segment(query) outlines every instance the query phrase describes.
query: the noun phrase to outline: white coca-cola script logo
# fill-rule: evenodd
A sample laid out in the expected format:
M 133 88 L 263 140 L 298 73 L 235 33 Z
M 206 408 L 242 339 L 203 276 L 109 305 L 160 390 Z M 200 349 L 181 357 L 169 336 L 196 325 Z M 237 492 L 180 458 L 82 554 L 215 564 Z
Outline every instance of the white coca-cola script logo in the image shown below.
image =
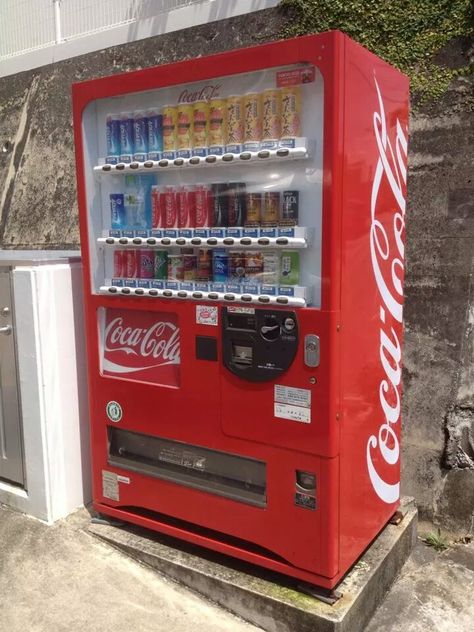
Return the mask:
M 122 317 L 117 317 L 110 322 L 105 329 L 105 335 L 104 346 L 106 354 L 110 356 L 111 353 L 124 353 L 134 359 L 126 366 L 113 362 L 104 355 L 104 369 L 116 373 L 132 373 L 162 366 L 180 364 L 180 351 L 179 328 L 173 323 L 161 321 L 154 323 L 148 328 L 124 326 Z
M 400 482 L 389 482 L 382 477 L 374 464 L 374 454 L 379 455 L 388 466 L 396 466 L 400 456 L 399 442 L 393 427 L 400 419 L 401 363 L 401 347 L 400 340 L 402 328 L 404 252 L 403 234 L 406 204 L 405 191 L 407 172 L 407 135 L 397 118 L 394 147 L 388 136 L 384 105 L 379 87 L 375 79 L 380 111 L 373 114 L 374 131 L 379 153 L 371 194 L 371 215 L 370 246 L 371 260 L 375 279 L 381 300 L 379 313 L 380 323 L 379 357 L 384 376 L 379 385 L 379 399 L 384 421 L 380 426 L 377 435 L 369 436 L 366 453 L 368 470 L 372 485 L 379 498 L 386 503 L 396 502 L 400 494 Z M 387 218 L 387 209 L 392 210 L 389 221 L 381 222 L 382 211 Z M 379 195 L 383 185 L 385 195 Z

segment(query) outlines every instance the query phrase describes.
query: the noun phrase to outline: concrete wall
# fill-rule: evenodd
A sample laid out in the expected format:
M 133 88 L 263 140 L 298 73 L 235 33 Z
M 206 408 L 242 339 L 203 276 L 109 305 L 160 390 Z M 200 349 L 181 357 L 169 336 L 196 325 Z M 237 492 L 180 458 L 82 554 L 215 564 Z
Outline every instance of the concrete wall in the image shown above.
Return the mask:
M 473 187 L 469 166 L 472 161 L 474 144 L 469 126 L 468 81 L 458 79 L 443 100 L 433 108 L 412 117 L 411 131 L 407 257 L 404 431 L 404 492 L 416 496 L 423 515 L 451 529 L 465 532 L 471 528 L 474 500 L 473 397 L 473 339 L 474 305 L 472 282 L 474 217 L 472 205 Z M 75 175 L 69 86 L 73 82 L 273 40 L 285 18 L 275 8 L 260 12 L 101 51 L 0 80 L 0 151 L 0 204 L 0 243 L 5 248 L 36 247 L 75 248 L 79 242 L 75 187 Z M 447 60 L 455 65 L 468 54 L 462 41 L 446 52 Z

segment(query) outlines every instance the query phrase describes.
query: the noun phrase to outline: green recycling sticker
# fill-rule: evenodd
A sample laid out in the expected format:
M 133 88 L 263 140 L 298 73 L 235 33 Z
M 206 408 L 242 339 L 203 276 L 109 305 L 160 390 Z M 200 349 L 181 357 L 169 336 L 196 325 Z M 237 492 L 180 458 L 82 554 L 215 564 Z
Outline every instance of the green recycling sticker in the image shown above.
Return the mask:
M 122 417 L 122 407 L 118 402 L 114 401 L 108 401 L 106 408 L 106 412 L 108 417 L 111 421 L 116 423 L 120 421 Z

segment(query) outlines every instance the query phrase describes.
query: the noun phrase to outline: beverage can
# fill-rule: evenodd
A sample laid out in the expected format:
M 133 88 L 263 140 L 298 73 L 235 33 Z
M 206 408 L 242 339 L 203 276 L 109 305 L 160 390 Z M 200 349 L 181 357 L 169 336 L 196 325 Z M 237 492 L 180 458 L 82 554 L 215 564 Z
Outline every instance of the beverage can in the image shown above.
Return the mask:
M 196 101 L 193 106 L 193 121 L 192 146 L 196 149 L 200 148 L 204 150 L 203 155 L 205 155 L 205 150 L 208 145 L 209 117 L 209 104 L 205 101 Z M 196 152 L 196 155 L 201 155 Z
M 118 162 L 121 151 L 120 136 L 120 114 L 106 114 L 106 129 L 107 153 L 106 162 L 109 164 L 115 164 Z
M 246 215 L 246 185 L 242 182 L 233 182 L 228 184 L 228 226 L 244 226 Z
M 277 147 L 281 134 L 281 94 L 280 90 L 270 89 L 264 91 L 262 97 L 262 107 L 263 111 L 262 118 L 262 147 L 267 148 L 272 148 Z
M 127 227 L 127 216 L 126 212 L 124 195 L 121 193 L 113 193 L 109 195 L 110 200 L 111 222 L 111 229 L 123 229 Z
M 177 111 L 177 122 L 176 145 L 176 150 L 188 150 L 192 148 L 193 122 L 193 106 L 188 104 L 179 104 L 176 109 Z
M 121 162 L 131 162 L 134 152 L 134 116 L 133 112 L 125 112 L 120 115 L 120 158 Z
M 195 187 L 194 195 L 195 209 L 195 225 L 197 228 L 210 226 L 211 222 L 211 201 L 212 197 L 208 186 L 200 184 Z
M 298 251 L 295 250 L 281 251 L 280 268 L 280 282 L 285 285 L 299 285 L 300 269 L 300 255 Z
M 122 249 L 118 249 L 114 251 L 114 265 L 113 276 L 117 278 L 124 277 L 126 276 L 125 253 Z
M 213 282 L 223 282 L 227 281 L 229 274 L 229 258 L 227 250 L 223 249 L 214 249 L 212 255 Z
M 228 185 L 225 183 L 218 183 L 216 184 L 212 184 L 212 199 L 213 209 L 212 226 L 219 227 L 224 227 L 228 225 Z
M 245 251 L 245 275 L 247 279 L 251 279 L 257 283 L 261 283 L 263 274 L 263 257 L 262 252 L 258 251 Z
M 137 278 L 137 253 L 135 249 L 124 249 L 123 254 L 124 259 L 123 263 L 125 275 L 126 278 Z
M 246 211 L 245 226 L 259 226 L 261 221 L 262 211 L 262 194 L 259 192 L 255 193 L 246 193 Z
M 298 225 L 299 213 L 299 191 L 295 190 L 283 191 L 283 198 L 281 210 L 280 225 L 293 226 Z
M 297 85 L 293 86 L 287 86 L 281 89 L 281 138 L 286 139 L 290 138 L 291 139 L 301 136 L 301 91 L 300 86 Z
M 240 153 L 242 150 L 242 146 L 244 138 L 243 107 L 243 97 L 232 95 L 226 98 L 227 106 L 227 138 L 226 151 L 232 153 Z
M 198 255 L 197 265 L 196 280 L 199 281 L 206 282 L 210 280 L 212 276 L 212 249 L 200 249 Z
M 155 250 L 154 269 L 154 278 L 166 280 L 168 277 L 168 254 L 166 250 Z
M 178 226 L 181 228 L 195 227 L 195 192 L 193 186 L 188 186 L 186 187 L 179 187 L 176 191 L 176 196 L 178 211 Z
M 167 259 L 168 265 L 168 280 L 173 281 L 182 281 L 184 272 L 183 265 L 183 256 L 175 254 L 169 254 Z
M 223 153 L 225 148 L 227 132 L 226 109 L 226 99 L 214 99 L 209 102 L 209 129 L 208 133 L 209 153 L 213 153 L 219 155 Z
M 162 211 L 164 218 L 164 228 L 178 228 L 178 213 L 176 195 L 175 190 L 173 186 L 166 186 L 163 193 L 161 193 L 160 201 L 162 206 Z
M 125 193 L 124 198 L 127 221 L 128 228 L 144 229 L 147 228 L 146 195 L 146 190 L 140 176 L 130 175 L 125 175 Z
M 151 195 L 152 217 L 152 228 L 164 228 L 164 217 L 162 201 L 160 187 L 155 185 L 151 187 Z
M 193 254 L 184 254 L 183 257 L 183 281 L 196 281 L 197 265 L 197 256 Z
M 177 116 L 177 108 L 174 106 L 164 106 L 162 109 L 162 123 L 163 145 L 163 152 L 168 152 L 174 155 L 174 152 L 176 148 Z
M 280 213 L 280 193 L 278 192 L 265 191 L 263 195 L 262 216 L 262 226 L 275 226 L 278 224 Z
M 244 109 L 244 150 L 253 151 L 257 151 L 260 147 L 262 124 L 262 101 L 261 94 L 257 93 L 249 93 L 244 95 L 243 99 Z
M 143 162 L 147 159 L 148 149 L 148 126 L 147 113 L 144 111 L 134 111 L 134 160 Z
M 154 251 L 150 249 L 143 249 L 137 251 L 137 266 L 138 270 L 137 277 L 143 279 L 149 279 L 154 278 L 155 261 L 154 260 Z
M 232 279 L 241 280 L 245 278 L 246 270 L 246 252 L 239 252 L 229 251 L 229 277 Z
M 163 150 L 163 116 L 155 109 L 147 111 L 148 146 L 148 159 L 153 160 L 158 160 L 161 158 L 161 154 Z
M 262 283 L 265 284 L 274 285 L 279 283 L 280 273 L 279 256 L 276 251 L 264 251 L 263 254 L 263 268 Z

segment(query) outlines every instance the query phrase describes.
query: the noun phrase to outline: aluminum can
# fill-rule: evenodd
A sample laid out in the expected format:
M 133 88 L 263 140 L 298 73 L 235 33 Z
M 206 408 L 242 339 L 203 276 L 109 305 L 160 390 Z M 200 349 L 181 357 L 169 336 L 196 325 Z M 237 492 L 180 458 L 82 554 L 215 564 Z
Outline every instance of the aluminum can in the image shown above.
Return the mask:
M 155 250 L 154 269 L 154 278 L 166 280 L 168 277 L 168 254 L 166 250 Z
M 254 150 L 257 151 L 260 147 L 262 128 L 262 101 L 261 94 L 257 93 L 249 93 L 244 95 L 243 99 L 244 107 L 244 149 L 250 151 Z
M 245 278 L 246 268 L 246 252 L 239 252 L 229 251 L 229 277 L 237 280 L 241 280 Z
M 226 107 L 226 99 L 214 99 L 209 102 L 209 129 L 208 133 L 209 151 L 212 153 L 223 153 L 225 147 L 227 134 Z
M 114 265 L 113 276 L 118 278 L 126 276 L 125 253 L 125 251 L 121 249 L 114 250 Z
M 148 128 L 147 113 L 144 111 L 134 111 L 134 160 L 140 161 L 142 162 L 146 160 L 148 152 Z
M 245 275 L 247 279 L 251 279 L 257 283 L 261 283 L 263 274 L 263 257 L 262 252 L 258 251 L 245 251 Z
M 117 164 L 121 152 L 120 135 L 120 114 L 106 114 L 106 129 L 107 151 L 107 155 L 106 162 L 110 164 Z
M 164 228 L 178 228 L 178 210 L 175 190 L 173 186 L 166 186 L 164 192 L 161 193 L 160 200 L 162 207 L 162 211 L 164 218 Z
M 127 249 L 123 251 L 124 261 L 124 270 L 126 278 L 137 278 L 137 251 L 134 249 Z
M 180 253 L 179 255 L 174 254 L 172 255 L 168 255 L 167 261 L 168 263 L 168 272 L 167 276 L 169 281 L 182 281 L 184 272 L 183 265 L 183 257 Z
M 177 108 L 174 106 L 165 106 L 162 108 L 163 152 L 169 152 L 174 153 L 176 146 Z
M 154 270 L 155 266 L 154 257 L 155 259 L 154 251 L 150 249 L 143 249 L 137 251 L 137 264 L 138 270 L 137 277 L 143 279 L 149 279 L 154 278 Z
M 155 185 L 151 187 L 151 196 L 152 218 L 152 228 L 163 228 L 165 224 L 164 222 L 163 203 L 162 193 L 159 187 Z
M 266 251 L 262 253 L 263 259 L 263 266 L 262 283 L 271 285 L 278 284 L 280 276 L 279 254 L 275 251 Z
M 225 183 L 220 183 L 216 184 L 212 184 L 212 197 L 213 209 L 212 226 L 219 227 L 223 227 L 228 226 L 228 185 Z
M 294 190 L 283 191 L 283 198 L 281 210 L 280 223 L 281 225 L 294 226 L 298 224 L 299 214 L 299 191 Z
M 197 228 L 210 226 L 211 222 L 211 203 L 212 197 L 208 185 L 197 185 L 194 192 L 195 210 L 195 225 Z
M 262 220 L 261 222 L 262 226 L 276 226 L 278 223 L 280 215 L 280 193 L 278 192 L 265 191 L 263 195 L 262 214 Z
M 181 104 L 177 106 L 177 119 L 176 150 L 188 150 L 192 148 L 193 122 L 193 106 L 189 104 Z
M 214 249 L 212 255 L 213 282 L 223 282 L 227 281 L 229 274 L 229 252 L 225 249 Z
M 228 184 L 228 226 L 244 226 L 246 215 L 246 185 L 242 182 L 234 182 Z
M 183 281 L 195 281 L 197 274 L 197 256 L 193 254 L 184 254 L 183 257 Z
M 134 150 L 134 116 L 133 112 L 125 112 L 120 115 L 120 144 L 121 148 L 120 153 L 120 157 L 121 161 L 126 162 L 126 161 L 130 162 L 133 156 Z
M 280 270 L 280 283 L 287 285 L 299 285 L 300 269 L 300 255 L 298 251 L 295 250 L 281 251 Z
M 246 209 L 245 226 L 259 226 L 261 221 L 262 211 L 262 194 L 259 192 L 255 193 L 246 193 Z
M 301 91 L 300 86 L 288 86 L 281 89 L 281 138 L 295 138 L 301 136 Z
M 178 226 L 181 228 L 195 227 L 195 192 L 193 187 L 189 186 L 190 187 L 179 187 L 176 191 L 176 196 L 178 211 Z
M 244 137 L 243 108 L 243 100 L 242 96 L 235 96 L 233 95 L 226 98 L 227 106 L 227 138 L 226 151 L 233 153 L 241 153 Z
M 120 193 L 113 193 L 109 195 L 110 201 L 111 223 L 111 229 L 123 229 L 127 227 L 127 216 L 126 212 L 124 194 Z
M 161 152 L 163 151 L 163 116 L 156 110 L 149 110 L 147 113 L 148 146 L 148 158 L 151 160 L 159 160 L 161 156 Z
M 192 145 L 195 149 L 198 148 L 205 149 L 208 145 L 209 117 L 209 104 L 205 101 L 196 101 L 193 106 L 193 120 L 192 141 Z M 205 150 L 203 154 L 205 156 Z
M 262 147 L 269 148 L 276 147 L 281 136 L 281 90 L 270 89 L 263 92 L 262 99 L 262 107 L 263 111 L 262 118 Z
M 196 280 L 205 282 L 209 281 L 212 277 L 212 249 L 200 249 L 198 255 L 197 265 Z

